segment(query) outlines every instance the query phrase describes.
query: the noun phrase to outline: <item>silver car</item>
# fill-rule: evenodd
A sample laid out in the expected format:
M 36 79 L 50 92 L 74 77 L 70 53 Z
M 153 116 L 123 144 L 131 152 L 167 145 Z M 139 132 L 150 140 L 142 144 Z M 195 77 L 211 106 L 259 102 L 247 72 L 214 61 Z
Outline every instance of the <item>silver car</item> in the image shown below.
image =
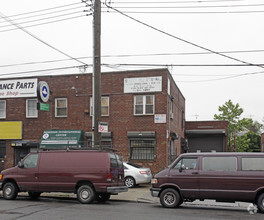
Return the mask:
M 125 162 L 123 163 L 124 167 L 125 181 L 125 185 L 129 188 L 131 188 L 138 184 L 146 183 L 150 183 L 152 177 L 151 172 L 149 168 L 142 167 L 138 165 L 133 164 L 128 162 Z

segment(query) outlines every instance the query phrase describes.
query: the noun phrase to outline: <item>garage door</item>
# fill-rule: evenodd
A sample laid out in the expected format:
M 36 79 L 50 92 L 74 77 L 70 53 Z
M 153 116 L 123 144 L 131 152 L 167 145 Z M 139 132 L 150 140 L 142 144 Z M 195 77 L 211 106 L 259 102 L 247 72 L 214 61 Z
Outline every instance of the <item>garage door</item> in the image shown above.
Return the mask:
M 194 136 L 188 137 L 188 140 L 189 152 L 195 152 L 199 151 L 204 152 L 209 152 L 214 151 L 219 152 L 223 152 L 224 150 L 225 137 L 222 135 L 203 135 L 201 136 Z

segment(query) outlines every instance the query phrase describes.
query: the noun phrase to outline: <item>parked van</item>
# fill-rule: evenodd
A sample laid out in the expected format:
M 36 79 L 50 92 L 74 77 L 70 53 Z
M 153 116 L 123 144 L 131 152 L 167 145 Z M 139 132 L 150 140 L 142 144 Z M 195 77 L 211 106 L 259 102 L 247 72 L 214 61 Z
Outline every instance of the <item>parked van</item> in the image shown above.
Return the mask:
M 33 198 L 39 197 L 42 192 L 61 192 L 76 193 L 80 203 L 91 203 L 95 200 L 102 202 L 108 200 L 112 194 L 117 194 L 128 190 L 126 186 L 124 186 L 124 171 L 122 162 L 117 154 L 111 152 L 95 150 L 65 150 L 61 151 L 44 151 L 35 153 L 31 153 L 25 157 L 22 161 L 18 163 L 18 166 L 2 171 L 0 177 L 0 187 L 3 191 L 3 197 L 8 200 L 16 199 L 18 192 L 28 192 L 29 196 Z
M 153 197 L 159 197 L 163 207 L 172 208 L 177 207 L 185 201 L 191 202 L 197 199 L 203 200 L 206 199 L 210 199 L 222 202 L 233 202 L 237 201 L 248 202 L 256 204 L 258 208 L 261 212 L 264 212 L 264 153 L 188 153 L 181 155 L 167 168 L 156 174 L 152 180 L 152 184 L 151 193 Z

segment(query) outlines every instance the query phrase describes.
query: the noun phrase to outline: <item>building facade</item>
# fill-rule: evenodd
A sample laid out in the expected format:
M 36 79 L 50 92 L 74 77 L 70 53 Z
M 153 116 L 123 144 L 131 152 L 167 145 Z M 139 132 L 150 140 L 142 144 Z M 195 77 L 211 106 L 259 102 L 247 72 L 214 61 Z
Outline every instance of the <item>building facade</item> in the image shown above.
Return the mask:
M 155 69 L 151 70 L 116 72 L 107 72 L 101 74 L 101 120 L 106 129 L 102 134 L 102 141 L 111 144 L 115 150 L 119 151 L 124 161 L 130 161 L 150 168 L 154 173 L 165 167 L 182 151 L 181 141 L 184 137 L 185 115 L 185 99 L 167 69 Z M 58 143 L 58 147 L 71 142 L 79 143 L 84 142 L 79 146 L 86 146 L 91 142 L 93 134 L 92 115 L 92 74 L 78 74 L 74 75 L 59 75 L 12 79 L 0 79 L 0 161 L 1 165 L 0 169 L 8 168 L 13 166 L 30 151 L 34 151 L 51 143 Z M 33 91 L 38 83 L 44 81 L 49 85 L 50 93 L 47 110 L 37 110 L 38 101 L 37 94 Z M 32 93 L 26 91 L 32 87 Z
M 223 152 L 228 151 L 228 121 L 188 121 L 187 120 L 186 125 L 185 135 L 187 143 L 184 144 L 186 145 L 185 150 L 187 152 L 198 152 L 196 151 L 205 152 L 209 152 L 213 151 L 218 152 Z

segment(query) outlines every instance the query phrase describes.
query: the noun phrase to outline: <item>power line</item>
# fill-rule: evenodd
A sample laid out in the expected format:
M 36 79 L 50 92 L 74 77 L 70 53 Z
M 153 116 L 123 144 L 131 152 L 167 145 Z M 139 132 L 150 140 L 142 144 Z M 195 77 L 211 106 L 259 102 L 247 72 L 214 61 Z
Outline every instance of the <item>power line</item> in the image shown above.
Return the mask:
M 59 13 L 72 10 L 83 8 L 83 6 L 80 6 L 72 8 L 68 9 L 65 9 L 53 12 L 50 12 L 41 14 L 33 15 L 25 17 L 24 17 L 13 19 L 13 21 L 17 22 L 18 20 L 22 20 L 31 18 L 38 17 L 42 16 L 47 15 L 58 13 Z M 4 21 L 0 21 L 0 23 L 5 23 L 8 21 L 2 20 Z M 11 18 L 11 16 L 8 17 Z M 13 17 L 15 17 L 14 15 Z
M 220 53 L 204 47 L 197 44 L 191 42 L 182 38 L 175 36 L 157 28 L 132 17 L 112 7 L 108 5 L 105 6 L 107 6 L 111 9 L 118 12 L 119 13 L 124 16 L 129 18 L 130 19 L 150 28 L 161 33 L 178 40 L 196 47 L 218 55 L 235 61 L 249 65 L 253 66 L 255 64 L 252 64 L 236 58 L 223 54 Z M 257 67 L 264 68 L 261 64 L 260 66 Z
M 44 41 L 38 37 L 34 35 L 17 24 L 9 18 L 2 13 L 0 11 L 0 17 L 1 17 L 15 26 L 21 30 L 37 40 L 49 47 L 58 52 L 66 56 L 71 59 L 83 64 L 84 65 L 85 65 L 87 64 L 83 62 L 79 60 L 78 60 L 71 56 L 58 49 Z
M 63 21 L 70 20 L 83 17 L 91 15 L 89 14 L 87 15 L 83 15 L 71 17 L 57 20 L 46 22 L 41 23 L 37 24 L 30 25 L 24 26 L 22 27 L 25 28 L 34 27 L 42 25 L 54 23 Z M 6 32 L 16 30 L 21 28 L 15 27 L 17 28 L 13 28 L 5 30 L 1 30 L 0 33 L 2 32 Z
M 126 2 L 118 1 L 113 2 L 110 4 L 169 4 L 167 3 L 172 4 L 170 3 L 176 4 L 181 3 L 179 4 L 185 3 L 183 4 L 194 3 L 204 3 L 221 2 L 237 2 L 248 1 L 246 0 L 196 0 L 192 1 L 166 1 L 162 2 L 148 1 L 132 1 L 134 2 L 124 1 Z
M 34 20 L 28 21 L 18 23 L 16 23 L 20 25 L 29 23 L 41 21 L 55 18 L 62 17 L 75 14 L 79 14 L 81 12 L 79 11 L 75 12 L 74 12 L 66 14 L 58 15 L 50 17 L 43 18 Z M 0 26 L 0 28 L 3 28 L 13 26 L 13 24 L 8 24 L 10 25 L 6 25 Z
M 103 55 L 100 57 L 105 58 L 117 58 L 134 57 L 153 56 L 176 56 L 181 55 L 179 56 L 186 55 L 212 55 L 212 53 L 208 52 L 184 52 L 180 53 L 165 53 L 145 54 L 123 54 L 117 55 L 119 54 L 107 55 Z M 69 59 L 63 59 L 49 60 L 32 62 L 20 63 L 14 64 L 10 64 L 0 65 L 0 68 L 13 67 L 27 65 L 43 64 L 48 63 L 52 63 L 73 60 L 68 58 Z M 232 53 L 249 53 L 264 52 L 264 50 L 243 50 L 239 51 L 222 51 L 218 53 L 225 53 L 223 54 Z M 86 59 L 91 59 L 94 57 L 90 56 L 87 56 L 83 57 L 74 57 L 79 60 Z M 170 64 L 173 66 L 181 65 L 183 64 Z M 191 64 L 184 64 L 187 65 L 193 65 Z M 216 64 L 210 64 L 213 65 L 218 65 Z M 164 66 L 165 66 L 165 64 L 161 64 Z M 207 64 L 202 64 L 205 65 L 209 65 Z M 221 65 L 225 65 L 227 64 L 223 64 Z
M 65 5 L 55 7 L 43 9 L 29 12 L 19 14 L 7 16 L 10 18 L 17 17 L 17 16 L 21 16 L 25 15 L 32 14 L 40 12 L 52 10 L 65 7 L 71 6 L 79 4 L 83 4 L 83 2 L 80 2 L 76 3 Z
M 169 9 L 173 8 L 173 9 L 190 8 L 224 8 L 229 7 L 227 8 L 242 7 L 251 7 L 264 6 L 264 4 L 248 4 L 244 5 L 209 5 L 187 6 L 115 6 L 116 9 Z M 108 7 L 103 7 L 106 8 Z

